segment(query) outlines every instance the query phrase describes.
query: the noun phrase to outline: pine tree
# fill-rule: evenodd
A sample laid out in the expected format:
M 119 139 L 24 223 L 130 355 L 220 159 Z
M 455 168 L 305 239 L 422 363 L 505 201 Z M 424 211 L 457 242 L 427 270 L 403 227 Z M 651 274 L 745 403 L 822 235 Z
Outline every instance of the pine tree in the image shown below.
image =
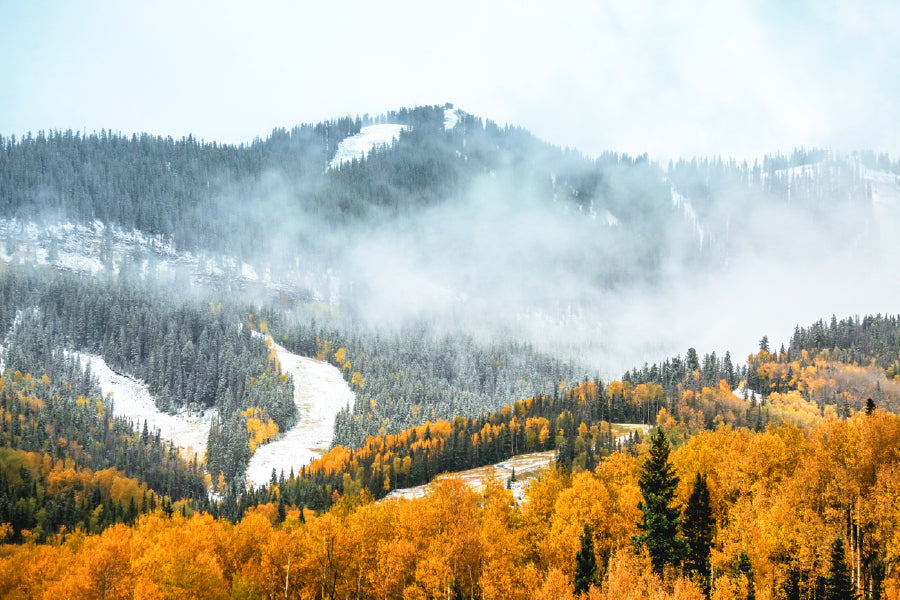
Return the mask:
M 576 555 L 576 560 L 574 582 L 574 589 L 576 594 L 584 594 L 594 582 L 594 576 L 596 568 L 596 559 L 594 551 L 591 528 L 588 523 L 585 523 L 583 529 L 580 540 L 581 546 Z
M 883 582 L 886 575 L 886 565 L 884 561 L 879 555 L 869 564 L 870 600 L 881 600 Z
M 672 505 L 679 479 L 669 461 L 670 446 L 662 426 L 657 426 L 651 436 L 650 454 L 643 464 L 639 484 L 643 500 L 637 505 L 642 514 L 642 521 L 637 524 L 644 534 L 632 537 L 633 543 L 647 546 L 654 572 L 662 576 L 666 564 L 679 565 L 687 549 L 687 541 L 678 535 L 678 530 L 681 520 L 679 507 Z
M 855 596 L 850 576 L 850 571 L 845 559 L 844 544 L 842 538 L 837 538 L 832 545 L 831 556 L 831 562 L 829 575 L 826 581 L 826 589 L 825 600 L 853 600 Z
M 712 514 L 709 492 L 706 477 L 697 473 L 693 489 L 688 501 L 685 511 L 682 529 L 688 545 L 688 550 L 684 565 L 686 572 L 695 574 L 700 580 L 701 585 L 708 594 L 710 582 L 710 553 L 714 537 L 715 520 Z
M 755 600 L 755 578 L 752 564 L 746 551 L 742 550 L 740 554 L 738 562 L 735 568 L 736 574 L 746 576 L 747 584 L 747 593 L 746 600 Z

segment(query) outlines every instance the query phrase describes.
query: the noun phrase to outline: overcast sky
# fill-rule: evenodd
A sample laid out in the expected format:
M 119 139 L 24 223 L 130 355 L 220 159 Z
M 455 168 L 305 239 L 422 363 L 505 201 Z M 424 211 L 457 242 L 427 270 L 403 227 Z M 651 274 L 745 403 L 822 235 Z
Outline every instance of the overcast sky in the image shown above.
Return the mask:
M 243 142 L 283 126 L 423 104 L 451 102 L 469 112 L 503 123 L 517 124 L 556 144 L 572 146 L 593 155 L 608 149 L 634 154 L 648 152 L 655 160 L 715 154 L 748 158 L 801 145 L 828 146 L 840 152 L 864 147 L 900 155 L 900 3 L 817 0 L 731 3 L 722 0 L 642 3 L 631 0 L 571 2 L 349 2 L 161 2 L 1 0 L 0 13 L 0 133 L 6 135 L 48 129 L 143 131 L 180 137 L 189 133 L 210 141 Z

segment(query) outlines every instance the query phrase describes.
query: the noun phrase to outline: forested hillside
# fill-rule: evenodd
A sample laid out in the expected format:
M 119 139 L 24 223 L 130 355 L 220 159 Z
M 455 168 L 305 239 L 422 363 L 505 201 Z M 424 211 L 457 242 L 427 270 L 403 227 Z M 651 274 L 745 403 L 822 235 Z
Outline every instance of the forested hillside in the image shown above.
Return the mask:
M 720 362 L 712 352 L 701 360 L 694 348 L 665 362 L 627 372 L 621 379 L 605 383 L 597 379 L 509 404 L 496 412 L 486 412 L 475 418 L 434 419 L 399 432 L 372 434 L 359 448 L 339 446 L 297 473 L 276 473 L 269 488 L 251 491 L 241 499 L 230 495 L 217 510 L 235 520 L 250 506 L 272 502 L 322 511 L 342 495 L 365 492 L 378 499 L 394 489 L 425 484 L 439 473 L 459 471 L 500 462 L 518 454 L 555 450 L 557 467 L 575 471 L 593 470 L 601 458 L 623 448 L 612 436 L 611 423 L 663 424 L 676 444 L 723 425 L 759 432 L 785 423 L 808 429 L 835 417 L 845 418 L 880 405 L 895 413 L 900 407 L 900 380 L 896 375 L 896 361 L 884 369 L 878 365 L 862 366 L 848 359 L 848 348 L 873 348 L 900 357 L 897 317 L 880 315 L 832 322 L 831 334 L 845 333 L 833 348 L 819 351 L 814 346 L 802 347 L 805 332 L 822 328 L 821 322 L 808 329 L 797 328 L 793 348 L 800 360 L 788 364 L 786 350 L 779 357 L 768 354 L 766 336 L 761 341 L 762 349 L 736 368 L 728 355 Z
M 146 381 L 160 409 L 168 411 L 197 410 L 213 407 L 218 410 L 218 422 L 211 432 L 211 444 L 206 457 L 207 467 L 214 476 L 223 473 L 227 479 L 242 475 L 249 457 L 247 419 L 241 412 L 251 408 L 259 409 L 264 422 L 270 418 L 283 430 L 296 420 L 291 381 L 282 377 L 262 338 L 253 336 L 249 326 L 242 324 L 238 315 L 245 312 L 198 300 L 173 301 L 160 291 L 111 280 L 90 280 L 45 269 L 13 269 L 7 269 L 0 281 L 0 308 L 6 337 L 5 368 L 75 383 L 66 353 L 77 350 L 102 355 L 115 369 Z
M 900 161 L 866 152 L 844 155 L 805 147 L 752 164 L 716 159 L 677 160 L 664 168 L 648 157 L 608 153 L 592 157 L 544 143 L 522 128 L 498 125 L 449 106 L 428 106 L 299 126 L 241 146 L 122 133 L 54 131 L 0 139 L 0 530 L 0 597 L 605 598 L 787 598 L 894 597 L 900 588 L 894 539 L 900 396 L 900 318 L 891 314 L 837 318 L 776 332 L 788 347 L 762 340 L 703 348 L 718 323 L 769 324 L 760 314 L 808 307 L 785 289 L 784 281 L 825 282 L 836 306 L 864 264 L 889 273 L 873 292 L 891 296 L 900 204 Z M 282 370 L 284 351 L 334 365 L 346 381 L 330 447 L 314 447 L 321 457 L 248 490 L 244 474 L 254 452 L 314 413 L 295 396 L 296 373 Z M 555 453 L 555 461 L 518 502 L 497 485 L 478 491 L 449 478 L 415 501 L 384 499 L 392 490 L 426 484 L 438 474 L 485 466 L 528 452 Z M 188 455 L 147 424 L 126 420 L 89 366 L 103 363 L 101 372 L 125 378 L 169 418 L 203 415 L 206 447 Z M 651 437 L 620 438 L 624 423 L 659 427 Z
M 514 228 L 505 232 L 500 223 L 469 224 L 469 232 L 483 227 L 523 251 L 529 241 L 567 262 L 565 272 L 578 272 L 584 286 L 601 288 L 659 281 L 673 265 L 722 267 L 751 249 L 743 232 L 754 231 L 778 212 L 778 230 L 793 229 L 803 244 L 862 247 L 885 242 L 869 235 L 881 226 L 873 220 L 873 200 L 896 188 L 900 162 L 869 153 L 841 157 L 820 149 L 798 149 L 789 156 L 770 155 L 761 164 L 702 159 L 674 162 L 665 169 L 646 158 L 608 153 L 592 158 L 545 144 L 521 128 L 502 126 L 455 109 L 452 125 L 445 120 L 450 108 L 433 106 L 337 120 L 276 131 L 247 145 L 230 146 L 188 138 L 178 140 L 136 134 L 54 131 L 0 140 L 0 204 L 6 218 L 45 223 L 98 221 L 124 230 L 164 236 L 182 250 L 223 252 L 273 269 L 286 267 L 285 251 L 301 259 L 302 269 L 319 271 L 334 268 L 347 292 L 344 301 L 351 306 L 368 283 L 355 256 L 356 239 L 371 246 L 380 230 L 402 232 L 397 222 L 446 215 L 432 212 L 442 205 L 468 211 L 474 219 L 499 218 Z M 341 142 L 375 122 L 404 125 L 396 141 L 335 168 L 327 168 Z M 521 240 L 511 234 L 536 235 L 524 214 L 544 220 L 544 235 L 555 236 L 568 229 L 569 241 Z M 415 251 L 440 264 L 439 249 L 428 246 Z M 441 243 L 457 243 L 455 233 L 435 233 Z M 452 285 L 471 295 L 467 282 L 451 278 Z M 409 230 L 401 234 L 408 243 L 421 243 Z M 15 232 L 7 232 L 6 244 L 15 246 Z
M 639 542 L 645 519 L 640 502 L 649 502 L 645 474 L 655 472 L 645 444 L 635 456 L 618 452 L 599 461 L 595 469 L 578 472 L 553 471 L 529 487 L 525 504 L 517 505 L 499 484 L 476 492 L 458 480 L 447 480 L 421 499 L 372 503 L 363 494 L 346 497 L 329 512 L 318 515 L 273 503 L 255 507 L 237 524 L 203 514 L 141 517 L 135 527 L 117 526 L 98 536 L 72 536 L 60 545 L 6 546 L 0 561 L 0 593 L 5 597 L 65 593 L 74 599 L 135 592 L 145 597 L 407 598 L 411 597 L 514 598 L 704 598 L 706 589 L 713 598 L 811 598 L 840 593 L 870 597 L 893 597 L 898 585 L 896 562 L 898 416 L 880 410 L 843 420 L 830 420 L 807 430 L 784 424 L 760 433 L 728 427 L 702 433 L 670 452 L 659 453 L 672 487 L 665 504 L 683 521 L 661 542 L 686 551 L 661 557 Z M 706 533 L 684 539 L 699 524 Z
M 319 326 L 287 321 L 273 313 L 267 323 L 270 330 L 284 346 L 300 354 L 327 360 L 338 366 L 356 393 L 356 403 L 338 413 L 335 425 L 335 445 L 360 446 L 370 434 L 397 433 L 410 426 L 441 418 L 449 420 L 458 415 L 474 415 L 498 409 L 517 400 L 540 393 L 550 392 L 562 382 L 583 376 L 586 367 L 573 362 L 560 360 L 513 339 L 478 340 L 463 331 L 455 333 L 442 332 L 424 320 L 394 331 L 356 327 L 350 330 L 338 323 L 320 322 Z

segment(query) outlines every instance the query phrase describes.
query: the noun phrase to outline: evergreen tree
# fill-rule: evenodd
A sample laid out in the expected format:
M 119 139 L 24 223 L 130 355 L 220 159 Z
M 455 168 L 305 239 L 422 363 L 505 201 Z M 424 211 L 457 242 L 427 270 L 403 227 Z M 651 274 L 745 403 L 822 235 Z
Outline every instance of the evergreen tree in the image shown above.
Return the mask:
M 886 564 L 879 555 L 870 563 L 869 568 L 870 596 L 870 600 L 881 600 L 883 582 L 886 575 Z
M 746 551 L 742 550 L 740 554 L 738 562 L 735 568 L 736 574 L 745 576 L 747 580 L 747 593 L 746 600 L 755 600 L 755 579 L 752 564 Z
M 708 595 L 710 582 L 710 553 L 714 537 L 715 520 L 712 514 L 709 492 L 706 477 L 697 473 L 693 489 L 688 501 L 685 511 L 682 529 L 688 545 L 688 550 L 684 566 L 686 571 L 696 575 L 700 580 L 701 585 Z
M 596 559 L 594 551 L 591 528 L 588 523 L 585 523 L 583 529 L 580 540 L 581 546 L 576 555 L 576 560 L 574 582 L 574 589 L 576 594 L 584 594 L 594 582 L 594 576 L 596 569 Z
M 826 589 L 825 600 L 853 600 L 855 595 L 850 575 L 850 571 L 845 559 L 844 544 L 842 538 L 837 538 L 832 545 L 831 556 L 831 562 L 829 575 L 826 581 Z
M 699 359 L 698 354 L 695 348 L 690 347 L 687 352 L 685 362 L 685 367 L 688 373 L 688 375 L 694 371 L 698 371 L 700 368 L 700 363 Z
M 789 571 L 787 579 L 781 586 L 781 593 L 784 600 L 801 600 L 801 595 L 800 584 L 801 578 L 798 569 L 793 568 Z
M 633 537 L 633 544 L 647 546 L 654 572 L 662 576 L 666 564 L 679 565 L 687 550 L 687 541 L 678 535 L 678 530 L 681 520 L 679 507 L 672 505 L 679 479 L 669 461 L 670 445 L 662 427 L 658 426 L 652 433 L 650 452 L 642 467 L 639 484 L 643 500 L 637 505 L 642 514 L 642 520 L 637 526 L 645 533 Z

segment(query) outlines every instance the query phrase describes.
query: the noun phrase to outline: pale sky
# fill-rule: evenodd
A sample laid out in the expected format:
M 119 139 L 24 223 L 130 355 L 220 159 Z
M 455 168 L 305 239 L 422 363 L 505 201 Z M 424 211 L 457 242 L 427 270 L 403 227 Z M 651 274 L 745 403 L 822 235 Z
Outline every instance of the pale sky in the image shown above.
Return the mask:
M 267 135 L 273 128 L 423 104 L 451 103 L 476 115 L 527 128 L 545 140 L 595 155 L 605 150 L 650 154 L 656 160 L 712 154 L 749 158 L 802 145 L 828 146 L 840 152 L 863 148 L 900 155 L 900 3 L 817 0 L 638 2 L 634 0 L 535 2 L 518 1 L 394 2 L 322 2 L 52 1 L 0 0 L 0 135 L 55 129 L 138 131 L 180 137 L 190 133 L 209 141 L 240 142 Z

